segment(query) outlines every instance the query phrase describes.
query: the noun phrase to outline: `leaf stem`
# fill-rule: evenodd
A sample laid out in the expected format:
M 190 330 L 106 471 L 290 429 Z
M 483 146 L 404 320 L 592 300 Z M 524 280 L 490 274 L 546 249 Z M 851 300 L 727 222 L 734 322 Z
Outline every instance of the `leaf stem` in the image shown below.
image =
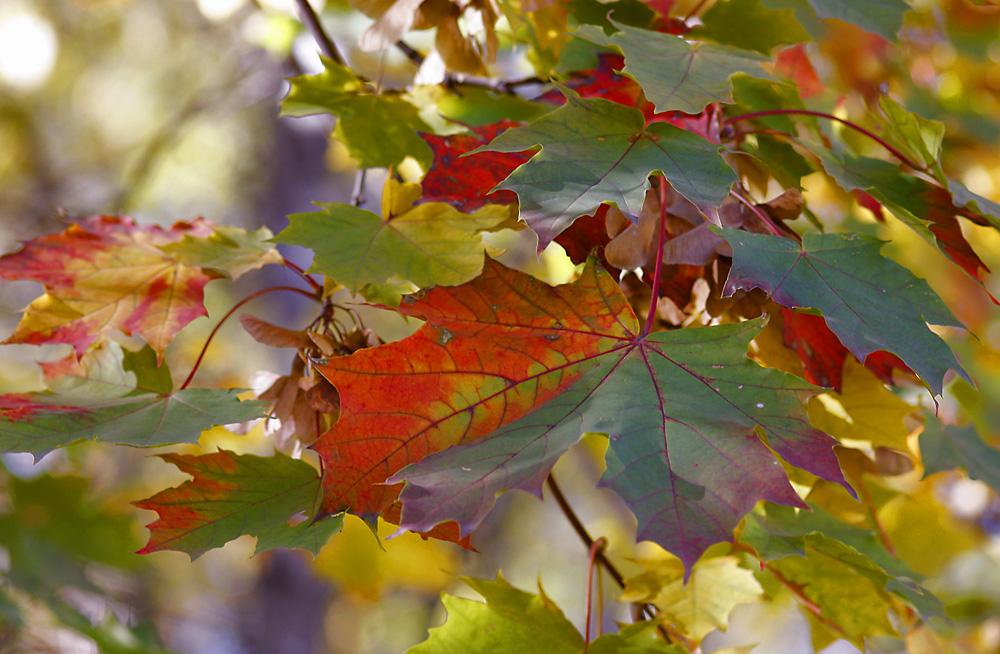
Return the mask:
M 650 334 L 654 323 L 659 296 L 659 288 L 661 275 L 663 255 L 665 244 L 665 232 L 667 197 L 666 179 L 659 178 L 660 212 L 658 234 L 658 242 L 653 277 L 651 283 L 651 297 L 649 310 L 640 338 L 644 338 Z
M 364 196 L 364 188 L 367 169 L 365 168 L 360 168 L 357 173 L 353 190 L 352 191 L 351 202 L 353 206 L 360 207 L 365 204 L 367 200 Z
M 730 190 L 730 194 L 751 210 L 768 228 L 774 236 L 784 236 L 779 231 L 777 227 L 767 215 L 741 194 L 733 190 Z
M 310 276 L 300 267 L 294 263 L 284 258 L 283 265 L 284 265 L 299 275 L 303 280 L 307 282 L 314 291 L 318 293 L 322 293 L 323 286 Z
M 923 171 L 927 168 L 911 160 L 876 134 L 850 121 L 831 114 L 810 110 L 788 109 L 776 109 L 764 111 L 754 112 L 726 119 L 723 124 L 731 124 L 743 120 L 772 115 L 807 115 L 826 119 L 838 122 L 859 132 L 869 137 L 906 165 L 915 170 Z
M 590 548 L 590 554 L 588 570 L 588 583 L 586 597 L 585 628 L 585 643 L 584 652 L 586 653 L 589 647 L 591 641 L 592 603 L 593 576 L 596 558 L 600 552 L 602 555 L 607 545 L 607 540 L 603 537 L 598 537 L 592 544 Z
M 591 537 L 563 494 L 552 473 L 550 473 L 546 481 L 551 494 L 578 535 L 588 549 L 592 551 L 595 540 Z M 669 623 L 661 621 L 658 626 L 658 630 L 666 642 L 678 642 L 684 645 L 689 651 L 693 651 L 695 645 L 680 633 Z M 620 588 L 625 588 L 625 581 L 623 576 L 606 556 L 602 548 L 596 552 L 595 558 L 605 569 Z M 647 604 L 637 604 L 640 618 L 655 619 L 658 614 Z
M 215 326 L 209 335 L 197 359 L 188 376 L 178 390 L 183 390 L 187 388 L 193 379 L 205 355 L 210 344 L 218 331 L 226 320 L 241 307 L 251 301 L 265 294 L 276 291 L 289 291 L 298 293 L 314 300 L 319 301 L 318 293 L 314 294 L 298 287 L 284 286 L 275 286 L 258 291 L 245 298 L 234 305 Z
M 344 65 L 345 63 L 334 42 L 326 31 L 314 9 L 307 0 L 295 0 L 299 8 L 303 21 L 309 29 L 324 55 L 338 64 Z
M 818 620 L 827 627 L 842 637 L 846 636 L 845 630 L 836 622 L 827 616 L 823 615 L 821 607 L 814 602 L 805 595 L 803 586 L 793 582 L 785 577 L 771 565 L 767 565 L 766 568 L 775 578 L 783 586 L 790 591 L 797 600 L 808 610 L 815 615 Z

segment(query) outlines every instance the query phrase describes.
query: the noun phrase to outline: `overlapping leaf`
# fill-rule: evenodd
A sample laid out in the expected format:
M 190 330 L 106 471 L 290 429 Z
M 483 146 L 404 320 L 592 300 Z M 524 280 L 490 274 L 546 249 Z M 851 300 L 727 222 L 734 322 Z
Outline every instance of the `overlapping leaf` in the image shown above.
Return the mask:
M 421 187 L 417 184 L 403 184 L 390 179 L 383 190 L 382 217 L 348 204 L 336 203 L 323 205 L 324 212 L 290 215 L 290 225 L 275 238 L 280 242 L 311 247 L 316 255 L 310 271 L 326 274 L 356 293 L 367 284 L 382 283 L 395 276 L 423 287 L 444 284 L 460 284 L 473 278 L 482 270 L 483 253 L 487 248 L 480 234 L 511 218 L 514 210 L 502 205 L 485 205 L 472 214 L 463 214 L 448 204 L 436 202 L 411 206 L 420 195 Z
M 756 51 L 768 55 L 775 46 L 792 44 L 809 40 L 809 36 L 795 19 L 794 14 L 790 9 L 769 9 L 764 7 L 759 0 L 724 0 L 714 4 L 701 16 L 702 26 L 692 31 L 692 36 L 705 37 L 722 44 Z
M 496 188 L 512 190 L 518 194 L 520 215 L 538 235 L 541 249 L 580 216 L 592 212 L 600 203 L 613 202 L 627 215 L 638 216 L 648 187 L 646 180 L 651 173 L 661 172 L 678 192 L 706 212 L 713 212 L 727 195 L 736 176 L 718 154 L 718 146 L 692 133 L 662 122 L 646 126 L 641 111 L 605 99 L 582 98 L 567 89 L 567 104 L 528 125 L 507 130 L 492 142 L 473 151 L 520 152 L 540 144 L 543 149 Z
M 48 392 L 0 395 L 0 452 L 29 452 L 38 456 L 80 440 L 96 439 L 105 442 L 145 447 L 182 442 L 197 443 L 203 430 L 219 425 L 243 422 L 265 415 L 264 403 L 253 401 L 240 401 L 237 396 L 240 389 L 189 389 L 167 394 L 140 392 L 107 399 L 92 399 L 79 395 L 62 396 Z M 93 381 L 88 390 L 95 393 L 113 385 Z
M 819 23 L 820 19 L 837 19 L 857 26 L 869 32 L 877 34 L 890 41 L 895 41 L 897 33 L 902 26 L 904 14 L 911 8 L 902 0 L 761 0 L 764 6 L 772 9 L 787 8 L 795 10 L 796 17 L 815 39 L 821 38 L 823 30 Z
M 388 477 L 431 452 L 479 438 L 553 398 L 579 377 L 593 357 L 628 344 L 636 320 L 613 279 L 592 262 L 575 283 L 555 288 L 489 260 L 481 276 L 463 286 L 434 288 L 419 296 L 405 297 L 398 312 L 425 319 L 428 323 L 407 339 L 334 359 L 316 368 L 340 391 L 341 419 L 312 447 L 324 458 L 324 513 L 348 510 L 369 518 L 390 506 L 400 488 L 383 484 Z
M 655 622 L 637 623 L 623 628 L 618 634 L 605 634 L 588 645 L 559 608 L 542 592 L 536 595 L 514 588 L 500 576 L 495 581 L 467 578 L 462 580 L 486 600 L 482 602 L 443 595 L 442 600 L 449 617 L 443 626 L 431 629 L 428 640 L 408 650 L 408 654 L 445 654 L 458 652 L 477 654 L 542 652 L 549 654 L 677 654 L 682 651 L 677 645 L 669 645 L 657 636 Z
M 417 108 L 399 93 L 389 92 L 379 94 L 351 70 L 331 60 L 323 58 L 325 70 L 318 75 L 294 77 L 290 80 L 291 90 L 282 104 L 282 115 L 299 116 L 321 113 L 331 113 L 339 117 L 333 136 L 343 142 L 360 167 L 391 167 L 400 163 L 410 155 L 426 170 L 432 165 L 433 156 L 429 147 L 417 133 L 434 131 L 421 118 Z
M 801 245 L 790 239 L 725 229 L 720 232 L 734 249 L 733 267 L 725 286 L 725 294 L 730 295 L 739 289 L 763 288 L 777 303 L 787 307 L 811 307 L 821 311 L 828 325 L 847 349 L 862 361 L 875 350 L 886 350 L 897 355 L 922 378 L 935 394 L 940 394 L 945 373 L 951 368 L 968 379 L 946 343 L 927 327 L 927 323 L 949 326 L 961 326 L 941 300 L 924 281 L 880 254 L 882 241 L 857 234 L 844 235 L 807 233 Z
M 138 507 L 156 511 L 160 517 L 148 526 L 150 533 L 149 542 L 138 552 L 143 554 L 164 550 L 186 551 L 193 559 L 210 549 L 220 546 L 247 533 L 257 538 L 257 551 L 281 547 L 306 549 L 315 554 L 342 525 L 343 516 L 312 522 L 320 491 L 320 479 L 316 470 L 304 462 L 279 453 L 269 457 L 236 454 L 225 449 L 208 455 L 163 454 L 159 456 L 194 478 L 177 487 L 165 490 L 148 499 L 135 503 Z M 302 521 L 292 527 L 288 521 L 295 516 Z
M 442 521 L 455 520 L 467 534 L 484 518 L 499 491 L 516 488 L 539 494 L 541 483 L 560 454 L 587 432 L 608 433 L 607 470 L 601 482 L 622 497 L 637 517 L 639 539 L 655 541 L 679 557 L 688 569 L 711 543 L 729 540 L 738 521 L 760 498 L 796 506 L 802 505 L 772 453 L 760 440 L 759 429 L 766 433 L 770 446 L 786 460 L 821 477 L 844 483 L 831 446 L 836 442 L 810 426 L 802 408 L 804 399 L 817 389 L 799 379 L 772 369 L 760 368 L 745 357 L 750 340 L 761 329 L 761 319 L 732 325 L 654 333 L 596 359 L 593 368 L 562 394 L 484 440 L 435 454 L 390 479 L 408 481 L 400 497 L 404 505 L 401 525 L 421 532 Z
M 861 190 L 873 197 L 919 235 L 940 250 L 962 268 L 985 289 L 983 274 L 990 271 L 963 236 L 958 219 L 959 215 L 979 225 L 990 224 L 989 213 L 983 213 L 977 204 L 984 204 L 987 211 L 991 205 L 979 197 L 980 202 L 960 189 L 952 191 L 954 198 L 949 197 L 949 192 L 920 178 L 902 173 L 897 166 L 884 161 L 860 156 L 847 152 L 835 152 L 822 149 L 818 152 L 827 172 L 832 175 L 845 190 Z M 994 219 L 993 225 L 1000 226 Z
M 702 42 L 690 42 L 681 37 L 631 27 L 611 21 L 619 31 L 609 37 L 600 27 L 582 26 L 573 34 L 599 45 L 616 48 L 624 52 L 626 65 L 622 72 L 637 81 L 657 111 L 677 110 L 692 114 L 700 113 L 711 102 L 732 102 L 732 90 L 729 78 L 739 71 L 759 77 L 767 76 L 760 64 L 768 59 L 759 53 L 732 47 Z
M 94 216 L 82 220 L 59 234 L 43 236 L 26 243 L 22 250 L 0 258 L 0 278 L 11 280 L 33 280 L 43 283 L 47 293 L 31 303 L 8 343 L 68 343 L 81 355 L 99 334 L 116 329 L 130 335 L 137 334 L 146 339 L 160 356 L 179 330 L 196 318 L 206 314 L 203 304 L 203 287 L 216 276 L 186 265 L 160 248 L 185 236 L 206 237 L 213 233 L 209 224 L 200 220 L 190 223 L 178 223 L 166 230 L 154 225 L 138 225 L 128 217 Z
M 924 429 L 919 438 L 920 449 L 926 475 L 957 468 L 964 468 L 970 478 L 985 482 L 996 492 L 1000 493 L 1000 451 L 986 444 L 972 426 L 961 427 L 953 425 L 945 425 L 936 417 L 925 411 L 924 415 L 925 421 Z
M 678 559 L 642 559 L 638 561 L 644 572 L 627 580 L 621 597 L 622 601 L 652 603 L 660 609 L 665 617 L 686 635 L 698 642 L 713 629 L 727 629 L 729 612 L 738 604 L 756 601 L 761 595 L 763 590 L 751 571 L 740 566 L 738 557 L 726 556 L 705 559 L 697 563 L 688 579 L 683 565 Z
M 469 133 L 444 136 L 426 134 L 422 137 L 427 141 L 434 153 L 434 165 L 421 182 L 424 192 L 423 201 L 445 202 L 464 212 L 475 211 L 490 203 L 506 205 L 516 201 L 516 196 L 512 192 L 503 190 L 491 193 L 512 171 L 529 159 L 531 155 L 516 153 L 483 155 L 468 157 L 461 156 L 494 139 L 502 131 L 515 125 L 512 121 L 505 120 L 494 124 L 470 129 Z
M 234 280 L 245 273 L 268 264 L 280 264 L 283 260 L 280 254 L 269 240 L 273 235 L 269 229 L 264 226 L 252 233 L 237 227 L 216 225 L 211 228 L 213 233 L 198 237 L 186 233 L 181 240 L 161 246 L 161 250 L 186 266 L 211 269 Z

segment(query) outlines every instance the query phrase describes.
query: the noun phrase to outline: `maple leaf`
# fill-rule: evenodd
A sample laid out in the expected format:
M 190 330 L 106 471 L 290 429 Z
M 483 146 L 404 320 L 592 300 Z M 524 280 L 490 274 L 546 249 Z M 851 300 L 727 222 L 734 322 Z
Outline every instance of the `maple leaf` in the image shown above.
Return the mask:
M 241 535 L 248 534 L 257 537 L 257 551 L 282 547 L 307 549 L 315 555 L 331 536 L 342 528 L 343 516 L 311 522 L 320 490 L 320 479 L 316 470 L 304 462 L 279 453 L 269 457 L 241 455 L 221 449 L 213 454 L 195 455 L 170 453 L 158 455 L 194 478 L 190 481 L 135 503 L 136 507 L 156 511 L 160 517 L 148 526 L 150 533 L 149 542 L 137 553 L 144 554 L 165 550 L 183 551 L 195 559 L 209 549 L 219 547 Z M 294 526 L 288 524 L 289 519 L 304 514 L 305 519 Z
M 732 556 L 706 558 L 695 565 L 689 579 L 685 575 L 684 565 L 677 558 L 655 559 L 640 559 L 636 561 L 645 571 L 626 580 L 620 601 L 651 603 L 658 607 L 666 618 L 680 630 L 697 642 L 714 629 L 727 629 L 729 612 L 738 604 L 753 602 L 759 598 L 763 592 L 752 571 L 739 566 L 739 559 Z
M 399 93 L 388 92 L 378 93 L 352 70 L 329 59 L 321 58 L 326 70 L 316 75 L 295 77 L 289 80 L 291 87 L 288 95 L 282 103 L 282 115 L 299 116 L 321 113 L 329 113 L 339 116 L 333 136 L 345 144 L 349 152 L 361 168 L 378 167 L 391 167 L 399 164 L 410 155 L 426 170 L 431 167 L 433 158 L 430 148 L 417 133 L 434 131 L 422 119 L 416 106 Z
M 776 46 L 794 44 L 809 40 L 809 36 L 796 20 L 792 11 L 788 9 L 774 9 L 763 6 L 760 0 L 723 0 L 712 5 L 701 17 L 702 25 L 693 29 L 689 35 L 698 38 L 705 37 L 718 43 L 759 52 L 767 56 Z
M 1000 494 L 1000 451 L 984 442 L 972 426 L 945 425 L 935 416 L 924 410 L 924 429 L 919 438 L 921 457 L 925 468 L 924 477 L 938 472 L 959 468 L 964 468 L 970 478 L 983 481 Z
M 252 233 L 238 227 L 214 225 L 210 234 L 196 236 L 186 233 L 179 241 L 160 246 L 160 250 L 173 257 L 183 265 L 211 270 L 219 273 L 230 279 L 235 279 L 250 271 L 268 264 L 281 264 L 283 260 L 273 243 L 269 242 L 273 235 L 267 227 L 262 227 Z
M 422 180 L 423 193 L 422 202 L 445 202 L 464 212 L 474 211 L 490 203 L 504 205 L 511 204 L 516 201 L 516 195 L 509 191 L 501 190 L 491 193 L 514 169 L 528 160 L 531 155 L 516 153 L 464 157 L 464 155 L 494 139 L 501 132 L 517 124 L 512 121 L 504 120 L 488 125 L 470 128 L 468 133 L 444 136 L 422 134 L 434 153 L 434 165 Z
M 80 440 L 91 440 L 145 447 L 182 442 L 197 442 L 203 430 L 218 425 L 249 421 L 264 416 L 264 402 L 240 401 L 237 396 L 241 389 L 224 389 L 218 390 L 189 389 L 167 394 L 143 392 L 107 399 L 94 399 L 78 395 L 64 396 L 48 392 L 0 395 L 0 452 L 29 452 L 38 456 Z M 94 382 L 87 390 L 96 394 L 100 386 L 113 386 Z
M 400 488 L 383 485 L 389 476 L 433 451 L 478 438 L 549 400 L 582 374 L 589 359 L 621 345 L 636 321 L 613 279 L 591 262 L 576 283 L 554 288 L 488 259 L 482 275 L 460 287 L 438 287 L 404 299 L 397 312 L 428 321 L 418 332 L 401 341 L 363 350 L 316 367 L 341 393 L 341 419 L 312 446 L 324 460 L 324 513 L 347 511 L 371 517 L 389 506 Z
M 599 45 L 619 49 L 625 56 L 626 64 L 622 72 L 637 81 L 657 111 L 677 110 L 694 114 L 701 112 L 710 102 L 732 102 L 732 91 L 729 78 L 739 71 L 759 77 L 768 77 L 760 64 L 768 59 L 759 53 L 732 47 L 701 42 L 692 43 L 678 36 L 653 32 L 610 21 L 619 31 L 609 37 L 600 27 L 582 26 L 573 34 Z
M 420 195 L 421 185 L 400 183 L 389 178 L 383 192 L 381 217 L 352 205 L 340 203 L 321 204 L 325 211 L 290 215 L 290 225 L 276 237 L 279 242 L 310 247 L 316 255 L 310 270 L 328 275 L 356 293 L 366 285 L 382 283 L 394 275 L 421 287 L 443 284 L 458 284 L 472 279 L 482 270 L 483 254 L 489 247 L 482 241 L 481 232 L 496 228 L 513 216 L 512 208 L 499 205 L 485 205 L 472 214 L 463 214 L 448 204 L 435 202 L 411 206 Z
M 543 652 L 547 654 L 680 654 L 684 651 L 679 646 L 666 644 L 657 634 L 657 621 L 641 622 L 625 626 L 616 634 L 604 634 L 588 644 L 559 608 L 541 591 L 536 595 L 515 588 L 499 575 L 494 581 L 463 577 L 462 581 L 484 598 L 483 602 L 443 595 L 442 600 L 449 616 L 444 625 L 430 629 L 428 640 L 408 650 L 408 654 L 438 654 L 444 652 L 463 652 L 469 654 L 491 654 L 497 652 Z
M 807 0 L 767 0 L 766 6 L 772 9 L 788 8 L 794 10 L 797 19 L 816 40 L 823 37 L 823 27 L 818 23 L 822 19 L 835 19 L 855 25 L 869 32 L 879 35 L 889 41 L 894 41 L 897 33 L 902 26 L 904 15 L 911 8 L 902 0 Z
M 203 286 L 218 276 L 181 263 L 161 248 L 186 236 L 207 237 L 213 233 L 208 223 L 199 219 L 191 223 L 177 223 L 167 231 L 155 225 L 138 225 L 129 217 L 92 216 L 72 225 L 60 234 L 42 236 L 26 243 L 20 251 L 0 257 L 0 278 L 11 280 L 35 280 L 45 285 L 46 294 L 32 302 L 14 333 L 5 343 L 66 343 L 72 345 L 79 357 L 92 343 L 98 335 L 116 329 L 128 335 L 138 334 L 147 340 L 160 357 L 177 332 L 194 319 L 206 314 L 203 304 Z
M 927 327 L 927 322 L 947 326 L 962 326 L 924 280 L 880 254 L 883 242 L 868 236 L 806 233 L 801 245 L 790 239 L 721 228 L 718 232 L 734 247 L 733 265 L 725 286 L 726 296 L 740 289 L 762 288 L 778 303 L 786 307 L 812 307 L 822 312 L 828 326 L 848 350 L 862 361 L 875 350 L 886 350 L 899 356 L 907 366 L 914 370 L 935 394 L 941 394 L 944 374 L 951 368 L 972 382 L 944 341 Z
M 599 98 L 584 99 L 567 88 L 567 104 L 528 125 L 509 129 L 489 144 L 472 151 L 520 152 L 540 144 L 543 148 L 496 188 L 514 190 L 519 196 L 519 215 L 537 233 L 541 250 L 579 216 L 593 212 L 600 203 L 614 202 L 625 215 L 638 216 L 644 201 L 648 175 L 662 173 L 676 190 L 703 211 L 711 214 L 728 194 L 735 175 L 718 153 L 718 146 L 695 134 L 663 122 L 647 126 L 640 110 Z
M 763 325 L 762 318 L 733 325 L 655 333 L 642 339 L 632 331 L 626 343 L 592 362 L 593 368 L 560 395 L 484 440 L 435 454 L 389 478 L 389 482 L 407 481 L 400 498 L 404 505 L 401 526 L 422 531 L 442 521 L 455 520 L 467 534 L 484 518 L 499 491 L 516 488 L 540 495 L 542 483 L 558 457 L 586 432 L 608 433 L 607 469 L 600 483 L 618 493 L 637 517 L 639 538 L 656 542 L 679 557 L 688 569 L 710 544 L 730 539 L 733 528 L 760 498 L 797 506 L 802 505 L 770 450 L 761 442 L 757 429 L 766 432 L 770 446 L 790 463 L 838 483 L 845 483 L 831 448 L 835 441 L 809 426 L 801 404 L 816 388 L 791 375 L 757 366 L 744 356 L 750 341 Z

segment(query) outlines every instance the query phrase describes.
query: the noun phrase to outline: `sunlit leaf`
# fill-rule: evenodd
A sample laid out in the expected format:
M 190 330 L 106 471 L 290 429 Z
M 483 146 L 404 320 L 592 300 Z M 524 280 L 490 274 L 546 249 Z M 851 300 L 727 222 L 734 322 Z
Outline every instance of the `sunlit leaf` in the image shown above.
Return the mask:
M 47 293 L 31 303 L 8 343 L 69 343 L 80 356 L 100 334 L 117 329 L 129 335 L 138 334 L 147 340 L 160 357 L 177 332 L 194 319 L 206 314 L 203 302 L 203 287 L 216 276 L 184 264 L 159 248 L 186 236 L 206 237 L 213 233 L 207 222 L 179 223 L 166 230 L 155 225 L 138 225 L 128 217 L 94 216 L 82 220 L 58 234 L 41 236 L 25 244 L 22 250 L 0 258 L 0 278 L 11 280 L 33 280 L 43 283 Z
M 251 270 L 257 269 L 267 264 L 280 264 L 283 260 L 280 254 L 269 240 L 273 235 L 268 228 L 262 227 L 252 233 L 240 228 L 222 225 L 212 227 L 212 234 L 195 236 L 187 234 L 179 241 L 161 246 L 160 249 L 184 265 L 201 268 L 207 268 L 220 273 L 230 278 L 235 279 Z
M 627 579 L 621 601 L 651 603 L 658 607 L 667 619 L 686 635 L 698 641 L 715 628 L 726 630 L 729 612 L 738 604 L 757 600 L 763 592 L 752 571 L 740 566 L 737 557 L 725 556 L 702 560 L 695 565 L 689 579 L 685 579 L 684 565 L 677 559 L 642 559 L 637 562 L 646 570 L 638 576 Z
M 275 238 L 280 242 L 311 247 L 316 255 L 310 270 L 333 278 L 355 293 L 367 284 L 385 282 L 393 276 L 410 281 L 419 287 L 459 284 L 470 280 L 482 271 L 484 251 L 488 248 L 480 234 L 511 218 L 513 211 L 510 207 L 488 204 L 471 214 L 463 214 L 449 204 L 435 202 L 410 206 L 420 194 L 420 185 L 400 183 L 389 179 L 383 192 L 382 217 L 349 204 L 336 203 L 323 205 L 323 212 L 290 215 L 290 225 Z
M 320 113 L 330 113 L 339 117 L 333 135 L 343 142 L 360 167 L 391 167 L 399 164 L 410 155 L 426 170 L 432 165 L 433 156 L 428 145 L 417 133 L 434 131 L 420 117 L 417 107 L 398 93 L 388 92 L 379 93 L 351 70 L 331 60 L 323 58 L 325 70 L 317 75 L 304 75 L 290 79 L 291 89 L 282 104 L 282 114 L 292 116 L 301 116 Z

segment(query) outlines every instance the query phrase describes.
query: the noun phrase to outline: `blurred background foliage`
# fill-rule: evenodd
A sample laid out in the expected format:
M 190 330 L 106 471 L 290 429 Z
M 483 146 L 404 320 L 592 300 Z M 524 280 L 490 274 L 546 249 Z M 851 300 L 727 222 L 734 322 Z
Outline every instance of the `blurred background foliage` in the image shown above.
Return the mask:
M 583 622 L 586 552 L 552 501 L 506 493 L 475 538 L 478 554 L 410 535 L 377 541 L 352 517 L 315 560 L 300 552 L 271 551 L 248 560 L 253 544 L 247 536 L 194 561 L 177 551 L 137 557 L 151 515 L 129 503 L 187 478 L 140 450 L 89 443 L 58 450 L 34 464 L 28 455 L 4 455 L 0 478 L 0 652 L 394 653 L 425 639 L 428 626 L 443 621 L 439 593 L 473 596 L 457 580 L 458 574 L 492 578 L 500 568 L 511 583 L 533 593 L 539 584 L 578 626 Z M 288 76 L 320 70 L 314 40 L 300 25 L 294 0 L 4 0 L 0 5 L 0 252 L 10 252 L 29 237 L 61 229 L 67 216 L 122 212 L 161 225 L 202 216 L 219 223 L 281 230 L 289 213 L 308 211 L 313 201 L 347 201 L 356 178 L 345 149 L 329 143 L 330 117 L 278 118 Z M 831 107 L 850 115 L 888 89 L 913 111 L 946 124 L 945 167 L 977 193 L 1000 201 L 1000 5 L 959 0 L 914 0 L 898 46 L 829 20 L 822 39 L 809 45 Z M 1000 652 L 1000 499 L 984 484 L 947 472 L 922 480 L 919 468 L 903 476 L 874 478 L 871 485 L 886 529 L 910 567 L 935 577 L 928 585 L 948 603 L 963 651 Z M 1000 314 L 967 277 L 898 222 L 880 223 L 817 173 L 803 180 L 809 205 L 826 224 L 891 238 L 889 254 L 927 279 L 978 338 L 957 331 L 947 334 L 981 388 L 977 395 L 961 380 L 952 382 L 939 408 L 948 421 L 973 421 L 986 441 L 1000 446 Z M 618 499 L 594 487 L 603 465 L 602 439 L 594 438 L 572 450 L 555 471 L 590 532 L 609 538 L 612 556 L 629 576 L 641 571 L 628 557 L 657 555 L 644 545 L 634 546 L 634 522 Z M 810 619 L 783 591 L 768 588 L 775 601 L 737 606 L 729 630 L 708 635 L 702 651 L 851 652 L 852 645 L 810 638 Z M 202 385 L 259 386 L 261 376 L 286 373 L 291 356 L 259 346 L 232 320 L 211 347 L 199 378 Z M 371 21 L 341 2 L 314 3 L 351 66 L 388 86 L 406 84 L 416 70 L 401 53 L 361 53 L 354 43 Z M 251 273 L 237 284 L 208 286 L 209 317 L 192 324 L 167 355 L 174 372 L 189 370 L 210 329 L 235 300 L 256 288 L 282 282 L 283 270 Z M 42 387 L 36 358 L 59 358 L 58 348 L 1 347 L 0 392 L 21 392 Z M 503 65 L 522 72 L 554 66 L 565 40 L 565 18 L 538 10 L 535 24 L 562 27 L 537 33 L 534 55 L 509 50 Z M 217 447 L 269 455 L 273 443 L 259 426 L 243 435 L 216 428 L 182 451 L 213 451 Z M 19 282 L 0 285 L 0 337 L 10 333 L 38 286 Z M 556 245 L 540 264 L 508 234 L 509 261 L 558 282 L 570 272 Z M 293 328 L 313 318 L 294 296 L 256 302 L 250 312 Z M 989 267 L 1000 270 L 1000 242 L 995 233 L 963 223 L 967 236 Z M 415 327 L 368 311 L 364 319 L 387 339 L 399 338 Z M 605 623 L 628 619 L 628 609 L 605 583 Z M 927 630 L 910 636 L 910 653 L 942 651 L 939 637 Z M 411 34 L 410 45 L 426 51 L 433 42 L 433 31 Z M 368 175 L 365 196 L 378 199 L 382 175 Z M 706 9 L 693 0 L 677 1 L 674 16 Z M 522 3 L 510 1 L 503 8 L 515 17 Z M 994 275 L 988 285 L 1000 297 L 1000 284 Z M 900 651 L 888 638 L 883 651 Z M 502 17 L 501 37 L 512 28 Z

